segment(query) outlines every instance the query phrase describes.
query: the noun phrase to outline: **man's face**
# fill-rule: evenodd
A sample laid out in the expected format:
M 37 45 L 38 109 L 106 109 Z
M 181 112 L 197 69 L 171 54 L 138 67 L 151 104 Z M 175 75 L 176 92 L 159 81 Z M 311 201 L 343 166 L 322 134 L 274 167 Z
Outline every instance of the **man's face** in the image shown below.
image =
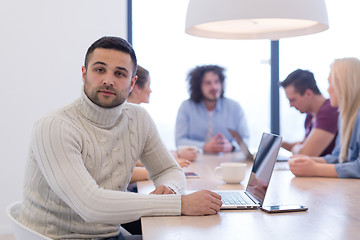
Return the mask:
M 133 67 L 132 61 L 130 55 L 120 51 L 109 49 L 98 48 L 90 55 L 87 70 L 83 65 L 82 70 L 82 74 L 85 92 L 89 99 L 97 105 L 106 108 L 112 108 L 121 105 L 126 100 L 136 81 L 137 77 L 132 77 Z
M 203 77 L 201 85 L 201 90 L 204 97 L 204 100 L 211 101 L 216 101 L 220 98 L 222 91 L 222 85 L 219 77 L 215 72 L 209 71 L 211 72 L 206 72 Z
M 290 104 L 290 106 L 295 108 L 302 113 L 306 113 L 310 111 L 309 104 L 309 98 L 307 92 L 308 91 L 307 89 L 303 95 L 302 95 L 296 91 L 293 85 L 290 85 L 284 88 L 285 92 Z

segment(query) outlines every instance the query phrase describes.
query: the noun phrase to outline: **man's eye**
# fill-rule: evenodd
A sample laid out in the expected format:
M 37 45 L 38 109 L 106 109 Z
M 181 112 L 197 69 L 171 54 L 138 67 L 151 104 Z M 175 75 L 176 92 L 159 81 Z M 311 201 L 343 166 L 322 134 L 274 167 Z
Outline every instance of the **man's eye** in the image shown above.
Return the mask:
M 125 75 L 121 72 L 115 72 L 115 75 L 119 77 L 123 76 Z
M 104 69 L 100 68 L 94 70 L 97 72 L 104 72 Z

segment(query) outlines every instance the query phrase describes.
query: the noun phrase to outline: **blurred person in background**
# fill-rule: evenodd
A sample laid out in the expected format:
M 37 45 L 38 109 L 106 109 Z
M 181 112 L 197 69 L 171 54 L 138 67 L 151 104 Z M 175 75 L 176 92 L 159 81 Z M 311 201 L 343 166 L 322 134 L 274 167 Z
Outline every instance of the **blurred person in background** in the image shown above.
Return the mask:
M 137 104 L 145 103 L 149 103 L 150 95 L 152 91 L 150 87 L 151 81 L 150 74 L 148 70 L 140 66 L 138 66 L 136 75 L 138 76 L 136 83 L 127 100 L 127 102 Z M 178 163 L 181 167 L 185 167 L 189 165 L 191 161 L 195 160 L 197 156 L 197 152 L 193 149 L 189 147 L 190 148 L 180 148 L 176 151 L 170 151 Z M 139 160 L 138 162 L 131 179 L 131 183 L 138 181 L 144 180 L 148 180 L 148 173 L 146 169 L 142 165 Z
M 297 176 L 313 176 L 328 177 L 351 178 L 360 178 L 360 61 L 356 58 L 344 58 L 342 59 L 336 59 L 332 64 L 328 80 L 329 84 L 328 91 L 330 96 L 331 106 L 339 108 L 339 133 L 336 140 L 336 145 L 332 153 L 322 157 L 312 157 L 304 155 L 296 155 L 290 158 L 289 163 L 290 170 Z
M 307 70 L 297 69 L 288 75 L 286 79 L 280 84 L 284 89 L 290 104 L 290 106 L 295 108 L 302 113 L 306 113 L 306 117 L 304 125 L 305 129 L 305 135 L 303 141 L 293 142 L 282 141 L 282 147 L 295 154 L 303 154 L 316 157 L 330 154 L 335 145 L 335 141 L 338 130 L 337 124 L 338 118 L 338 108 L 330 105 L 330 99 L 326 99 L 321 93 L 316 83 L 313 73 Z
M 176 123 L 176 144 L 178 147 L 182 145 L 190 145 L 195 146 L 207 153 L 216 153 L 229 152 L 240 149 L 227 129 L 237 130 L 246 144 L 249 140 L 249 132 L 246 119 L 245 114 L 240 104 L 235 101 L 224 96 L 225 88 L 225 81 L 224 68 L 216 65 L 205 65 L 196 67 L 190 71 L 187 77 L 189 84 L 189 88 L 190 98 L 182 103 L 178 111 Z

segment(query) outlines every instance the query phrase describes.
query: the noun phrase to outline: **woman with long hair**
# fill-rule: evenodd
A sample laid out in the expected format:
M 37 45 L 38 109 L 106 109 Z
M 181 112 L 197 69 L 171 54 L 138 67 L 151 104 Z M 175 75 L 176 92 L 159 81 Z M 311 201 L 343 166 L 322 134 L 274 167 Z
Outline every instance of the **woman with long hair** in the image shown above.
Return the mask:
M 127 100 L 127 102 L 134 103 L 134 104 L 149 103 L 150 95 L 151 91 L 150 84 L 150 80 L 151 82 L 149 71 L 139 65 L 136 74 L 138 77 L 134 87 Z M 197 156 L 197 152 L 191 148 L 187 148 L 183 149 L 179 149 L 176 151 L 170 151 L 175 159 L 182 168 L 188 166 L 190 162 L 195 160 Z M 147 171 L 138 160 L 137 166 L 134 170 L 134 172 L 131 179 L 131 183 L 136 181 L 147 180 L 148 175 Z
M 297 176 L 317 176 L 328 177 L 351 178 L 360 178 L 360 61 L 356 58 L 345 58 L 341 59 L 336 59 L 332 64 L 328 80 L 329 84 L 328 90 L 332 106 L 337 106 L 339 110 L 339 133 L 336 141 L 336 145 L 332 153 L 323 157 L 311 157 L 303 155 L 294 155 L 289 161 L 290 170 Z

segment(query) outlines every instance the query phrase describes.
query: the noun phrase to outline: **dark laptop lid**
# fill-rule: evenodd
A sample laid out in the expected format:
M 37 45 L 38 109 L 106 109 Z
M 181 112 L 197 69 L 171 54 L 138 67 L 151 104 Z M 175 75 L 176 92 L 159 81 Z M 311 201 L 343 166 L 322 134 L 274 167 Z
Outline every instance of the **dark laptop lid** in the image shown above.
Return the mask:
M 265 195 L 270 182 L 271 177 L 277 157 L 281 144 L 282 138 L 276 135 L 268 133 L 263 133 L 255 159 L 249 181 L 247 186 L 246 191 L 250 193 L 262 204 L 265 198 Z

